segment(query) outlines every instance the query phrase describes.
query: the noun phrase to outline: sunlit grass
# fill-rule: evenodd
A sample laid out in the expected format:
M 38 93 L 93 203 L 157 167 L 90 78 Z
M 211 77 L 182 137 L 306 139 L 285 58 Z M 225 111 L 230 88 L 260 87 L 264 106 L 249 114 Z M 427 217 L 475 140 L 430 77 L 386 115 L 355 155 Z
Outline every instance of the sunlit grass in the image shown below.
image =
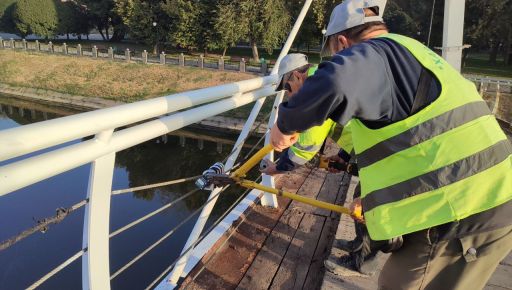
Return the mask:
M 132 101 L 150 98 L 163 95 L 238 81 L 255 77 L 254 75 L 242 73 L 185 67 L 154 65 L 146 65 L 139 63 L 114 62 L 100 59 L 96 60 L 86 57 L 80 57 L 62 56 L 6 50 L 0 50 L 0 82 L 11 85 L 49 90 L 76 95 L 95 97 L 124 101 Z

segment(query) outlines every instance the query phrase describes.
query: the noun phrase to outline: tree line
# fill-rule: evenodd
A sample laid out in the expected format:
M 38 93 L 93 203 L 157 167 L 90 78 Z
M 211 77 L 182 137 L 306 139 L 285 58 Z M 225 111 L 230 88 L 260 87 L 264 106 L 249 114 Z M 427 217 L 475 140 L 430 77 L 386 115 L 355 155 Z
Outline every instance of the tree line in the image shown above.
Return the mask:
M 222 51 L 225 55 L 226 49 L 241 43 L 249 45 L 252 49 L 253 59 L 259 60 L 258 48 L 266 49 L 269 53 L 282 45 L 288 34 L 304 3 L 303 0 L 94 0 L 0 0 L 0 31 L 15 33 L 23 37 L 30 34 L 35 34 L 45 38 L 51 38 L 57 35 L 87 35 L 93 31 L 99 33 L 105 41 L 119 41 L 128 38 L 151 45 L 155 53 L 169 47 L 194 51 Z M 466 0 L 464 43 L 470 43 L 474 48 L 490 51 L 490 61 L 494 62 L 501 51 L 509 64 L 512 40 L 512 0 Z M 389 0 L 384 17 L 391 31 L 411 36 L 431 46 L 441 46 L 444 0 Z M 309 50 L 309 46 L 318 46 L 322 41 L 322 31 L 327 24 L 330 13 L 339 0 L 315 0 L 305 20 L 294 45 Z

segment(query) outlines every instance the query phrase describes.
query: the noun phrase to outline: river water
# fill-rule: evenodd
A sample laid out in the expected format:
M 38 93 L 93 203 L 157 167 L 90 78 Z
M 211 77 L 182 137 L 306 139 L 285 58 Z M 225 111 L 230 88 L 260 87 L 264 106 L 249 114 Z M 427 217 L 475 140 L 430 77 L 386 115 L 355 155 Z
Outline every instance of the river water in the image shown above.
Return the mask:
M 113 190 L 139 186 L 197 175 L 216 161 L 222 161 L 232 149 L 232 145 L 224 144 L 237 140 L 235 135 L 213 135 L 193 130 L 185 134 L 196 136 L 196 138 L 172 136 L 158 138 L 120 152 L 116 156 L 113 184 Z M 60 223 L 50 226 L 45 233 L 37 233 L 0 252 L 0 289 L 24 289 L 81 249 L 84 209 L 80 208 Z M 0 242 L 5 240 L 36 224 L 37 220 L 55 215 L 56 208 L 66 208 L 86 198 L 86 194 L 90 163 L 70 171 L 0 197 Z M 206 201 L 208 192 L 200 191 L 169 209 L 110 239 L 110 270 L 112 274 L 164 235 Z M 195 222 L 195 216 L 175 233 L 112 281 L 112 289 L 144 289 L 177 258 Z M 110 228 L 111 232 L 157 209 L 181 196 L 195 187 L 192 182 L 113 196 L 111 200 Z M 21 101 L 0 95 L 0 130 L 9 129 L 36 122 L 76 113 L 76 110 Z M 42 285 L 39 289 L 81 289 L 81 258 L 73 263 Z M 208 223 L 212 224 L 238 197 L 243 189 L 233 188 L 222 194 Z M 0 162 L 0 166 L 31 156 L 31 155 Z M 218 140 L 204 142 L 204 138 Z M 61 145 L 44 151 L 55 150 Z M 77 140 L 66 144 L 81 142 Z

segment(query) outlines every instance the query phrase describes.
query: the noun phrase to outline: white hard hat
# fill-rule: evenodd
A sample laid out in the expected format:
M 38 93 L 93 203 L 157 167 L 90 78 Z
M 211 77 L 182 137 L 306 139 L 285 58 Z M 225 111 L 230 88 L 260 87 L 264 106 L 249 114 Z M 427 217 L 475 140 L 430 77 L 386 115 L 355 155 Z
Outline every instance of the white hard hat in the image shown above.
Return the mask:
M 334 8 L 331 14 L 325 35 L 327 37 L 334 34 L 365 23 L 378 21 L 383 22 L 383 18 L 382 18 L 387 0 L 345 0 Z M 378 15 L 365 17 L 364 8 L 378 7 Z M 321 52 L 321 56 L 330 56 L 329 48 L 326 44 L 328 38 L 326 38 L 323 44 Z
M 309 64 L 307 56 L 303 54 L 297 53 L 294 53 L 284 56 L 279 65 L 278 74 L 279 78 L 278 85 L 275 91 L 280 91 L 284 85 L 283 83 L 283 78 L 286 74 L 294 71 L 300 68 Z

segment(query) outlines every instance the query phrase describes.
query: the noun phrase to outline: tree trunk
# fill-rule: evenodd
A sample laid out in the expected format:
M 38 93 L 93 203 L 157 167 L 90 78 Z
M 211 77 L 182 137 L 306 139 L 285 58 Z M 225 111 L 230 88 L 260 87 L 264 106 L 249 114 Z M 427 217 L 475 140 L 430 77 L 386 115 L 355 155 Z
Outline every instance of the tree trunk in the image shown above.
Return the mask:
M 110 41 L 119 41 L 123 40 L 123 39 L 125 35 L 125 30 L 119 26 L 113 26 L 113 33 L 111 39 L 110 37 Z
M 69 32 L 67 32 L 66 35 L 67 36 L 67 40 L 69 40 L 70 39 Z
M 259 59 L 258 49 L 255 41 L 251 41 L 252 52 L 254 61 L 257 62 L 259 62 L 260 58 Z
M 109 32 L 109 26 L 107 25 L 106 29 L 105 27 L 106 40 L 108 41 L 110 39 Z
M 227 47 L 226 46 L 223 50 L 222 57 L 225 57 L 227 51 Z
M 496 42 L 492 47 L 490 53 L 489 60 L 489 64 L 496 64 L 497 56 L 498 54 L 499 42 Z
M 100 34 L 101 35 L 103 40 L 106 40 L 105 36 L 101 28 L 98 29 L 98 30 Z
M 157 55 L 159 54 L 158 50 L 159 52 L 159 46 L 158 42 L 156 43 L 155 44 L 153 48 L 153 54 Z

